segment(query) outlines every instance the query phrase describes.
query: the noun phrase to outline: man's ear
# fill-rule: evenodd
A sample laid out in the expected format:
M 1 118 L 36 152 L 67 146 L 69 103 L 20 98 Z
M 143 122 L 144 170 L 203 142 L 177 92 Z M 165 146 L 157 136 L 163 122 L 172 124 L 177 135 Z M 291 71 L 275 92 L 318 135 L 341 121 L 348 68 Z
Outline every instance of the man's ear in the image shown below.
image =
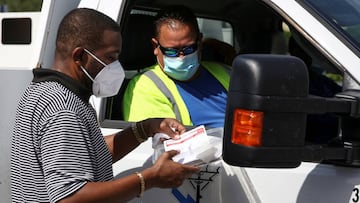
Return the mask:
M 84 48 L 80 47 L 76 47 L 72 52 L 72 58 L 74 62 L 75 63 L 79 66 L 81 66 L 83 64 L 87 63 L 88 57 L 87 59 L 87 54 L 85 54 Z
M 158 41 L 154 38 L 152 38 L 151 43 L 152 43 L 154 55 L 157 56 L 159 52 L 159 49 L 157 49 L 159 45 L 158 46 Z

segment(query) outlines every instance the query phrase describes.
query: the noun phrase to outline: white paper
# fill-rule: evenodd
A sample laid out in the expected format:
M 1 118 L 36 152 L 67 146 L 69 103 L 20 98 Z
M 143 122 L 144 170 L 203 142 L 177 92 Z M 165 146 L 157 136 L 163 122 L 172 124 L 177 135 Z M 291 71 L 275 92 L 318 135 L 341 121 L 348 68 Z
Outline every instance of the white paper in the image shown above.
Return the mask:
M 176 140 L 171 139 L 163 142 L 165 151 L 176 150 L 180 151 L 180 153 L 172 158 L 175 161 L 184 164 L 199 165 L 210 162 L 217 159 L 221 156 L 221 148 L 218 146 L 221 145 L 221 139 L 219 138 L 213 137 L 210 142 L 209 136 L 207 136 L 206 130 L 204 126 L 202 125 L 187 132 L 181 135 L 181 138 Z

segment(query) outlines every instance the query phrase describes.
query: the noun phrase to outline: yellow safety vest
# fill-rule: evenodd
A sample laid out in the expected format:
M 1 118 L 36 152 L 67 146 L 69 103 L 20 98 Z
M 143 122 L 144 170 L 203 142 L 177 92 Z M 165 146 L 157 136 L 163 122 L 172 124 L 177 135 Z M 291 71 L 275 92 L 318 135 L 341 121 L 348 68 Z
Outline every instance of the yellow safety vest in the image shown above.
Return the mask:
M 147 71 L 140 75 L 135 77 L 129 84 L 124 94 L 123 105 L 124 119 L 130 121 L 139 121 L 147 118 L 160 117 L 170 117 L 175 118 L 182 122 L 185 125 L 192 125 L 189 113 L 185 103 L 182 98 L 173 80 L 164 73 L 158 64 L 157 64 L 147 69 Z M 231 68 L 226 65 L 212 62 L 206 62 L 204 61 L 200 64 L 205 68 L 221 83 L 224 88 L 228 91 Z

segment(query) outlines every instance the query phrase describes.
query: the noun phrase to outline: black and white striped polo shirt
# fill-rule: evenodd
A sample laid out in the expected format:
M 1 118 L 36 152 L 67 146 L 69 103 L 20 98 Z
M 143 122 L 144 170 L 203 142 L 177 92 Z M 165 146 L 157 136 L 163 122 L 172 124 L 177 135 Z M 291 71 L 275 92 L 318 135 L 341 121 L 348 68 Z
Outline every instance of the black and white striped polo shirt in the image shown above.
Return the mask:
M 88 182 L 106 181 L 113 179 L 112 164 L 112 158 L 101 132 L 96 117 L 96 113 L 89 103 L 90 91 L 80 83 L 57 71 L 44 69 L 35 69 L 33 81 L 26 90 L 19 103 L 17 110 L 12 140 L 11 157 L 11 186 L 13 202 L 56 202 L 78 190 Z

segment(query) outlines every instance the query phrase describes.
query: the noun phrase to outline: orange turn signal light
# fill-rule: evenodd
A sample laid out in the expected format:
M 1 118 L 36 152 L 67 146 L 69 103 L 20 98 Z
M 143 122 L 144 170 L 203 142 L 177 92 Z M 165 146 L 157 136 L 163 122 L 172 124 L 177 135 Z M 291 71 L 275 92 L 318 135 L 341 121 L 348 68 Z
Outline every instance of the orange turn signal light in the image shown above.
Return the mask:
M 233 124 L 231 141 L 235 144 L 240 144 L 246 146 L 253 146 L 253 147 L 262 145 L 261 144 L 262 133 L 263 123 L 263 112 L 254 111 L 250 110 L 239 109 L 235 109 L 234 116 Z

